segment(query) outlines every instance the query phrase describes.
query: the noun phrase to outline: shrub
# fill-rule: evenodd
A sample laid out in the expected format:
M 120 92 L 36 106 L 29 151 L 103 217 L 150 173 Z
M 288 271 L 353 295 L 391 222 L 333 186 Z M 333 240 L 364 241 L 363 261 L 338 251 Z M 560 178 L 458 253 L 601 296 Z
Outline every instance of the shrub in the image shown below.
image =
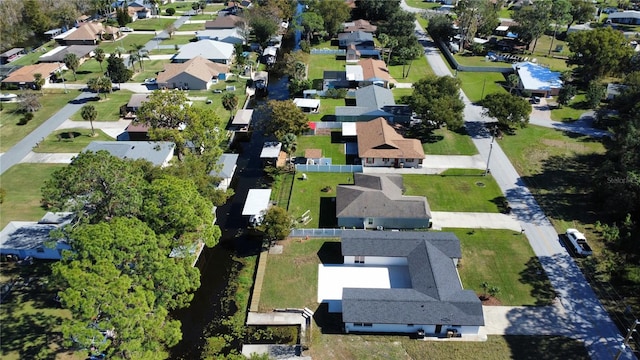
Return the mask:
M 341 98 L 345 98 L 347 93 L 347 89 L 330 89 L 326 91 L 325 96 L 328 98 L 338 99 Z
M 174 15 L 176 11 L 175 8 L 171 8 L 171 7 L 166 9 L 166 13 L 168 16 L 172 16 Z
M 34 118 L 34 114 L 29 112 L 27 113 L 25 113 L 18 123 L 18 125 L 25 125 Z

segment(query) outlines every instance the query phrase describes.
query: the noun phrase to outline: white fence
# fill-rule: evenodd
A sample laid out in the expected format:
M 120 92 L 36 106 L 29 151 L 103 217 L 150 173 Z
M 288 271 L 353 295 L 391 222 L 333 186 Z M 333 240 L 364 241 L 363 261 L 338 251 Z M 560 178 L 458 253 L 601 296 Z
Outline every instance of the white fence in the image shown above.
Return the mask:
M 289 237 L 340 237 L 344 231 L 352 231 L 352 229 L 325 228 L 327 229 L 293 229 L 289 235 Z
M 326 48 L 324 49 L 311 49 L 311 54 L 325 54 L 342 55 L 346 55 L 346 51 L 343 49 L 330 49 Z
M 311 173 L 316 172 L 344 173 L 359 173 L 363 172 L 363 165 L 322 165 L 316 164 L 312 165 L 304 164 L 296 164 L 295 168 L 297 172 L 307 172 Z

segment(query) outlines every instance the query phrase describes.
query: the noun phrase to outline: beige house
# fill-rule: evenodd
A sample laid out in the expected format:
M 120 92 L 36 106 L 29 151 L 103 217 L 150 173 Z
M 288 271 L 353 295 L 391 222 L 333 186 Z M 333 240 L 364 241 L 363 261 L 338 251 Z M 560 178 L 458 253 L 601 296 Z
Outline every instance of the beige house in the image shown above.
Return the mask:
M 204 90 L 208 89 L 210 85 L 215 83 L 219 80 L 225 80 L 230 70 L 229 66 L 210 61 L 200 56 L 197 56 L 192 59 L 184 63 L 176 63 L 166 64 L 164 70 L 158 74 L 157 81 L 158 87 L 172 89 L 178 88 L 196 90 Z
M 39 63 L 39 64 L 24 66 L 13 72 L 9 76 L 2 80 L 2 84 L 13 85 L 22 88 L 28 87 L 33 88 L 35 79 L 34 74 L 41 74 L 45 81 L 45 85 L 48 84 L 50 79 L 53 74 L 61 70 L 65 65 L 61 63 Z
M 370 121 L 356 123 L 356 127 L 358 154 L 361 160 L 363 166 L 372 167 L 416 167 L 421 166 L 425 155 L 422 145 L 418 139 L 408 139 L 397 133 L 395 129 L 389 125 L 386 119 L 379 117 Z
M 76 28 L 74 28 L 66 32 L 55 37 L 55 40 L 62 45 L 97 45 L 100 41 L 110 39 L 116 39 L 120 36 L 119 29 L 109 26 L 105 26 L 100 22 L 87 22 Z

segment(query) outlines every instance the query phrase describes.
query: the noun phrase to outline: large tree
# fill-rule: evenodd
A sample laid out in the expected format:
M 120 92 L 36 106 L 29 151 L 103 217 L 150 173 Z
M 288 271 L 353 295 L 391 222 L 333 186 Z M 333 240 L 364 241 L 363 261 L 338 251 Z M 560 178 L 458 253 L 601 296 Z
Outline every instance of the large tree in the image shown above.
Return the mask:
M 482 101 L 482 105 L 484 109 L 484 115 L 497 119 L 499 124 L 508 129 L 512 129 L 514 125 L 525 127 L 529 121 L 529 116 L 532 111 L 532 108 L 528 101 L 520 97 L 505 93 L 494 93 L 486 96 Z
M 281 18 L 276 14 L 272 13 L 275 9 L 263 6 L 254 6 L 247 11 L 247 15 L 249 26 L 256 39 L 256 42 L 262 46 L 265 46 L 270 38 L 278 31 Z
M 413 84 L 413 92 L 408 100 L 412 108 L 422 119 L 422 124 L 434 124 L 438 126 L 446 124 L 448 128 L 455 129 L 460 128 L 463 124 L 463 116 L 464 104 L 460 97 L 460 80 L 456 78 L 446 76 L 440 77 L 433 75 L 429 75 Z
M 296 135 L 300 135 L 309 130 L 308 119 L 305 113 L 294 104 L 292 100 L 287 100 L 281 101 L 275 100 L 271 100 L 267 102 L 264 113 L 265 117 L 262 122 L 265 133 L 274 135 L 277 139 L 281 139 L 286 133 L 292 133 Z
M 189 259 L 175 259 L 168 256 L 173 244 L 167 237 L 157 235 L 143 222 L 135 218 L 116 217 L 107 222 L 95 224 L 82 224 L 70 230 L 66 235 L 73 252 L 67 253 L 63 260 L 53 265 L 53 277 L 62 290 L 59 294 L 62 305 L 71 311 L 72 317 L 63 323 L 62 331 L 66 339 L 77 347 L 94 349 L 97 353 L 104 352 L 110 358 L 133 359 L 162 359 L 168 357 L 167 349 L 178 343 L 182 336 L 179 322 L 169 317 L 169 311 L 184 307 L 190 302 L 196 289 L 200 286 L 199 271 L 191 265 Z
M 578 0 L 570 0 L 571 5 L 569 21 L 568 19 L 567 24 L 567 32 L 573 23 L 584 23 L 590 21 L 594 16 L 596 12 L 596 8 L 594 4 L 590 1 Z
M 534 52 L 537 44 L 537 40 L 542 36 L 549 27 L 551 22 L 550 13 L 551 15 L 552 2 L 549 0 L 538 0 L 532 5 L 520 7 L 514 14 L 514 20 L 519 24 L 516 28 L 520 41 L 526 42 L 528 48 L 533 44 L 531 51 Z
M 400 8 L 400 0 L 356 0 L 357 7 L 355 13 L 356 18 L 361 18 L 375 21 L 388 19 L 392 14 Z
M 107 59 L 107 73 L 112 82 L 120 84 L 129 80 L 133 76 L 133 71 L 127 68 L 122 58 L 112 53 Z
M 233 116 L 233 111 L 237 108 L 238 104 L 238 98 L 235 94 L 231 92 L 226 92 L 222 97 L 222 104 L 225 109 L 226 110 L 230 112 L 230 116 Z
M 272 206 L 267 210 L 261 223 L 258 227 L 256 228 L 264 233 L 266 239 L 270 241 L 285 239 L 289 234 L 293 226 L 293 219 L 289 213 L 283 208 L 276 206 Z
M 350 9 L 346 3 L 342 0 L 323 0 L 313 3 L 310 7 L 312 11 L 318 13 L 323 18 L 325 30 L 329 36 L 334 36 L 339 33 L 342 28 L 343 23 L 350 18 Z
M 447 15 L 438 14 L 429 18 L 427 30 L 432 37 L 447 42 L 455 35 L 455 30 L 452 21 Z
M 571 2 L 568 0 L 555 0 L 552 4 L 550 14 L 550 19 L 554 29 L 553 37 L 551 39 L 548 55 L 550 55 L 553 47 L 553 43 L 557 35 L 557 31 L 560 25 L 566 24 L 571 18 Z
M 66 67 L 72 71 L 74 75 L 74 80 L 77 80 L 76 72 L 80 64 L 80 63 L 79 59 L 75 53 L 67 53 L 64 57 L 63 61 Z
M 569 34 L 567 41 L 572 54 L 570 58 L 570 63 L 575 64 L 579 66 L 582 79 L 587 81 L 596 77 L 613 74 L 621 73 L 625 66 L 629 61 L 633 53 L 631 47 L 627 46 L 627 40 L 622 33 L 611 28 L 600 28 L 589 31 L 581 31 Z
M 315 34 L 320 32 L 324 30 L 324 19 L 318 14 L 314 12 L 304 12 L 301 16 L 301 25 L 304 29 L 304 33 L 308 41 L 311 41 L 314 35 Z
M 104 76 L 100 76 L 95 78 L 90 79 L 87 83 L 87 87 L 91 90 L 96 92 L 99 94 L 104 93 L 106 100 L 108 92 L 109 94 L 112 90 L 112 86 L 113 86 L 111 81 L 108 77 Z
M 99 64 L 102 72 L 104 71 L 102 65 L 102 64 L 106 57 L 106 53 L 105 53 L 104 49 L 97 47 L 94 51 L 94 58 Z

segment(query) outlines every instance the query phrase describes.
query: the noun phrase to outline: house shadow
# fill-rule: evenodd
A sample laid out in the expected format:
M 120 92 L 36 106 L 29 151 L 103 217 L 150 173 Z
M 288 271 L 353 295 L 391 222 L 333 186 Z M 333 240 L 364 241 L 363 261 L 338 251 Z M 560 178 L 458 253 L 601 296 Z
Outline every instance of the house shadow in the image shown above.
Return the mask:
M 325 241 L 318 251 L 317 255 L 322 264 L 343 264 L 343 259 L 341 249 L 341 243 L 337 241 Z
M 336 210 L 336 206 L 335 197 L 320 197 L 319 222 L 319 228 L 333 228 L 337 227 Z
M 328 304 L 322 302 L 316 309 L 313 316 L 315 322 L 318 327 L 323 334 L 343 334 L 344 332 L 343 324 L 342 319 L 342 313 L 330 313 L 328 310 Z

